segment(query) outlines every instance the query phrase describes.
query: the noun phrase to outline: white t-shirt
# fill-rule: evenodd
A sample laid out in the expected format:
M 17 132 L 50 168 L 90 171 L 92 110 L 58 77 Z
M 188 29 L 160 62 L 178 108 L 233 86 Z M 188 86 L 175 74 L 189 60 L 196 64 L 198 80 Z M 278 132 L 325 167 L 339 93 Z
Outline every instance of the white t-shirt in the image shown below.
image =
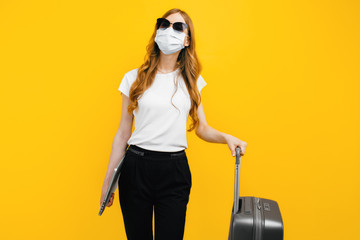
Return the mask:
M 184 81 L 180 73 L 178 80 L 178 88 L 176 94 L 172 97 L 176 89 L 175 78 L 179 71 L 179 68 L 172 72 L 163 74 L 157 73 L 151 87 L 146 90 L 143 95 L 138 101 L 138 109 L 133 111 L 135 122 L 135 129 L 132 134 L 127 143 L 130 145 L 136 145 L 142 148 L 150 150 L 168 152 L 184 150 L 187 146 L 186 125 L 191 105 L 190 97 Z M 118 90 L 129 97 L 129 89 L 137 77 L 138 67 L 126 73 L 121 82 Z M 196 84 L 199 91 L 207 84 L 200 74 Z M 178 108 L 177 110 L 172 103 Z

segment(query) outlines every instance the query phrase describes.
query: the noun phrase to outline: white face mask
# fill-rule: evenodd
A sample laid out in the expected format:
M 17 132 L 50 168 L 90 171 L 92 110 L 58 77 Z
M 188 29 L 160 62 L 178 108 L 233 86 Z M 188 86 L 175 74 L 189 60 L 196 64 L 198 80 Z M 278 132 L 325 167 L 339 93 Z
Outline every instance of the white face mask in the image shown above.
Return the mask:
M 157 30 L 155 40 L 160 50 L 165 54 L 171 54 L 176 52 L 184 48 L 185 47 L 183 43 L 184 43 L 185 36 L 186 36 L 184 32 L 180 32 L 176 31 L 171 27 L 169 27 L 164 30 L 160 28 L 158 29 Z

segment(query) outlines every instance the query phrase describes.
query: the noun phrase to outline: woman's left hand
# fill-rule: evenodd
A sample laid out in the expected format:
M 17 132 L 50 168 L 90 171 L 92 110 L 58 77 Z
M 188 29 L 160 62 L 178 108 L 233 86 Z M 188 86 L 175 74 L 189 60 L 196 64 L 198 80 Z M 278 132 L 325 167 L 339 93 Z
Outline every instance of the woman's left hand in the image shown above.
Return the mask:
M 236 147 L 240 147 L 240 155 L 243 156 L 244 156 L 246 147 L 247 147 L 247 143 L 231 135 L 227 134 L 226 137 L 226 141 L 229 148 L 232 154 L 232 156 L 235 156 L 236 154 Z

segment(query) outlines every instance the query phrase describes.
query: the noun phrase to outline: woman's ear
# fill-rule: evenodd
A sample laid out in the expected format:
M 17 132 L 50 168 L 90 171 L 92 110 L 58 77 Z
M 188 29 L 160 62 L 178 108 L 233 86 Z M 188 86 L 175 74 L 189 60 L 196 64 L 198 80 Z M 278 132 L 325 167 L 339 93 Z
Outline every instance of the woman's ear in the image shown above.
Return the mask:
M 189 36 L 187 35 L 186 34 L 184 46 L 188 47 L 190 45 Z

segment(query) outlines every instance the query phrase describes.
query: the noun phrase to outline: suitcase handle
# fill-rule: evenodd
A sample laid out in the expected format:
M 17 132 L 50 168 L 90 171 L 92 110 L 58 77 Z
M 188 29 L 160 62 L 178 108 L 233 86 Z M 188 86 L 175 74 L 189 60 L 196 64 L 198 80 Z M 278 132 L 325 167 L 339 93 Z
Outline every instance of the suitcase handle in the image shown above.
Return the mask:
M 240 147 L 236 147 L 236 163 L 239 164 L 240 162 L 240 154 L 241 150 Z
M 239 208 L 239 195 L 240 173 L 240 149 L 241 151 L 240 147 L 236 147 L 236 154 L 235 171 L 235 176 L 234 193 L 234 204 L 233 213 L 235 214 L 238 212 Z

